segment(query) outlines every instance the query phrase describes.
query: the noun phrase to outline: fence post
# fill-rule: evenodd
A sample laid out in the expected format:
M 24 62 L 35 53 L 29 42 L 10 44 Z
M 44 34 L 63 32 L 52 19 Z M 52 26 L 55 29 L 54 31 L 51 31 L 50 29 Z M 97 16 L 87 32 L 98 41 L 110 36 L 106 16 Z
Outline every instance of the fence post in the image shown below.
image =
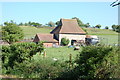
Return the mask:
M 69 54 L 69 67 L 71 67 L 72 63 L 72 54 Z
M 43 57 L 46 57 L 46 52 L 44 51 Z

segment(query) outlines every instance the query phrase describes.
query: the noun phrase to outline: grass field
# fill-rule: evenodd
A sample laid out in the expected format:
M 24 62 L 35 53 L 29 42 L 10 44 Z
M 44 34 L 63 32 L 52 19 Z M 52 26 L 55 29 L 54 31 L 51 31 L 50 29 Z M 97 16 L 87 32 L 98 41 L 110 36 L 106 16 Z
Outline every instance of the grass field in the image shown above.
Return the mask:
M 28 26 L 20 26 L 23 30 L 25 37 L 25 38 L 29 38 L 33 37 L 38 33 L 51 33 L 49 32 L 53 29 L 47 28 L 42 28 L 44 27 L 39 28 Z
M 114 31 L 110 30 L 102 29 L 88 28 L 85 28 L 87 31 L 89 35 L 97 35 L 99 37 L 100 41 L 100 43 L 109 45 L 118 44 L 118 33 Z
M 54 58 L 60 61 L 64 61 L 69 60 L 69 57 L 71 53 L 72 55 L 72 60 L 74 60 L 75 59 L 77 54 L 79 54 L 79 53 L 81 50 L 82 49 L 74 51 L 74 49 L 72 48 L 65 47 L 61 47 L 59 48 L 46 48 L 45 53 L 46 51 L 46 58 L 44 59 L 55 61 L 53 60 Z M 37 61 L 41 60 L 42 57 L 43 59 L 43 55 L 40 55 L 39 53 L 34 56 L 35 61 Z
M 87 31 L 89 35 L 117 35 L 118 33 L 114 31 L 108 29 L 107 31 L 107 29 L 103 29 L 91 28 L 85 28 Z

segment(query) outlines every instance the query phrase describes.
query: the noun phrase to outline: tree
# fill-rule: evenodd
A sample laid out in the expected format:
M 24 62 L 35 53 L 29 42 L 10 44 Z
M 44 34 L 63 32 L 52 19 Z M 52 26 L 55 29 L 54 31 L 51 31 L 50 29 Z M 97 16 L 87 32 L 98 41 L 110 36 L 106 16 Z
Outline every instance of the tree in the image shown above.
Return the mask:
M 10 22 L 5 23 L 5 26 L 2 27 L 2 39 L 6 41 L 10 44 L 11 44 L 20 40 L 23 39 L 24 35 L 22 29 L 15 24 Z
M 55 23 L 51 21 L 47 24 L 49 27 L 55 27 Z
M 2 59 L 3 64 L 5 64 L 6 62 L 8 68 L 10 66 L 12 69 L 13 67 L 14 66 L 18 64 L 19 66 L 19 64 L 25 62 L 23 61 L 28 61 L 32 59 L 30 58 L 38 52 L 40 53 L 44 50 L 43 43 L 41 42 L 37 44 L 32 42 L 31 43 L 25 42 L 27 43 L 20 43 L 12 44 L 9 46 L 3 46 L 2 49 L 3 54 Z
M 116 25 L 112 25 L 113 32 L 114 31 L 116 30 Z
M 31 22 L 30 24 L 30 22 L 28 23 L 32 26 L 37 27 L 41 27 L 43 25 L 35 22 Z
M 105 29 L 109 29 L 108 25 L 107 27 L 106 25 Z
M 112 25 L 112 27 L 113 31 L 120 32 L 120 25 Z
M 95 26 L 97 28 L 101 28 L 101 25 L 99 24 Z
M 87 28 L 91 26 L 89 25 L 91 24 L 87 23 L 83 25 Z
M 65 46 L 69 44 L 69 39 L 63 38 L 61 39 L 61 43 L 64 47 Z
M 72 19 L 76 19 L 78 23 L 78 24 L 80 27 L 84 27 L 84 25 L 82 21 L 78 18 L 77 17 L 73 17 Z
M 23 25 L 22 21 L 20 24 L 19 22 L 19 26 L 23 26 Z

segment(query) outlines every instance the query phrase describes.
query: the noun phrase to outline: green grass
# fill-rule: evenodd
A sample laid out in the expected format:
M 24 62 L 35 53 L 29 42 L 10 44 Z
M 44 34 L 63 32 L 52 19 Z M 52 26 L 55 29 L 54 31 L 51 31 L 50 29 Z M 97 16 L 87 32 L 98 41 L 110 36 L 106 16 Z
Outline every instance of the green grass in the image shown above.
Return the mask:
M 99 37 L 100 41 L 100 43 L 105 44 L 112 45 L 117 43 L 118 45 L 118 33 L 114 31 L 110 30 L 102 29 L 88 28 L 84 28 L 87 30 L 89 36 L 90 35 L 97 35 Z
M 25 37 L 25 38 L 29 38 L 33 37 L 38 33 L 51 33 L 49 32 L 53 29 L 47 28 L 45 28 L 41 27 L 43 28 L 39 28 L 28 26 L 20 26 L 23 30 Z
M 109 45 L 118 44 L 118 35 L 96 35 L 99 37 L 100 41 L 100 43 Z
M 74 48 L 62 47 L 58 48 L 54 48 L 50 47 L 52 48 L 46 48 L 45 53 L 46 51 L 46 59 L 50 60 L 54 60 L 52 59 L 55 58 L 59 60 L 60 61 L 64 61 L 69 60 L 69 55 L 72 54 L 72 60 L 76 60 L 75 59 L 77 55 L 78 53 L 79 55 L 79 53 L 81 50 L 82 49 L 74 51 Z M 43 55 L 40 55 L 39 53 L 35 55 L 34 58 L 37 62 L 38 61 L 42 58 L 43 58 Z
M 105 29 L 101 29 L 91 28 L 85 28 L 87 31 L 89 35 L 117 35 L 118 33 L 114 31 L 107 29 L 109 30 Z

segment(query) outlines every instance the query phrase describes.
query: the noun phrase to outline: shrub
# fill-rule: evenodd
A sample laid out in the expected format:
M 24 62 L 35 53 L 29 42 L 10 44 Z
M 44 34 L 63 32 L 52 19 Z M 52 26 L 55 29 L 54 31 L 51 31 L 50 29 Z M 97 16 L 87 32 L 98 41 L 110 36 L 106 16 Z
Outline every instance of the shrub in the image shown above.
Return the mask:
M 58 77 L 58 79 L 67 80 L 65 79 L 69 80 L 67 79 L 72 80 L 87 80 L 102 79 L 104 80 L 112 78 L 118 78 L 119 80 L 120 76 L 119 74 L 120 74 L 119 68 L 120 69 L 118 60 L 118 56 L 120 51 L 119 51 L 118 47 L 104 46 L 86 46 L 88 47 L 83 47 L 83 50 L 79 53 L 81 54 L 77 57 L 76 62 L 78 66 L 77 65 L 74 69 L 66 71 L 63 73 L 62 74 L 62 75 Z
M 69 44 L 69 39 L 63 38 L 61 39 L 61 43 L 64 47 L 65 46 Z
M 44 49 L 42 43 L 36 44 L 32 42 L 30 43 L 20 43 L 12 44 L 9 46 L 3 46 L 2 51 L 3 55 L 2 53 L 3 57 L 2 55 L 2 59 L 3 65 L 4 63 L 6 67 L 10 67 L 13 68 L 13 66 L 23 62 L 32 59 L 30 58 L 38 52 L 42 52 Z
M 2 27 L 2 39 L 9 43 L 10 44 L 15 43 L 13 42 L 21 41 L 19 40 L 23 39 L 24 36 L 23 31 L 22 29 L 15 24 L 13 23 L 6 23 L 6 25 Z

